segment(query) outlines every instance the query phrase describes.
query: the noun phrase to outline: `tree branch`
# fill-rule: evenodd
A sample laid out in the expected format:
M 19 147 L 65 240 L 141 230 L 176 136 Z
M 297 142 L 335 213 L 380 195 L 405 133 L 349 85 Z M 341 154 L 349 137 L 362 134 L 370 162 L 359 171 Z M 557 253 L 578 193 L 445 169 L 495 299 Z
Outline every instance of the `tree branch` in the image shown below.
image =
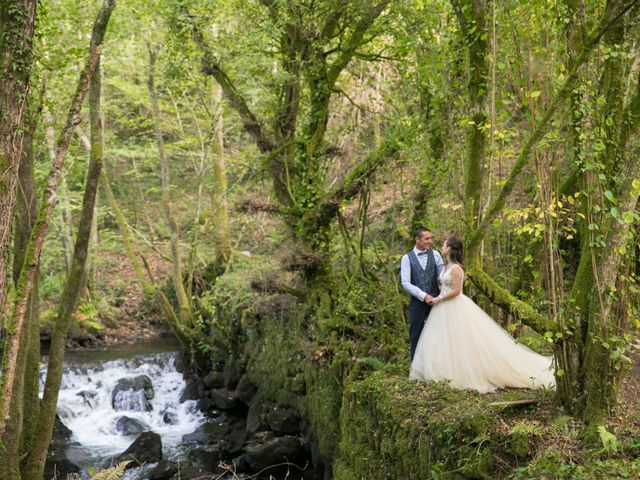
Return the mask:
M 520 322 L 539 333 L 543 333 L 549 330 L 554 330 L 556 324 L 550 319 L 537 311 L 530 305 L 514 296 L 507 290 L 502 287 L 488 274 L 482 268 L 479 261 L 473 260 L 467 266 L 467 274 L 477 288 L 494 304 L 499 307 L 508 314 L 512 315 L 517 318 Z
M 394 132 L 387 137 L 380 146 L 371 152 L 369 154 L 364 161 L 355 166 L 349 174 L 342 180 L 341 185 L 326 197 L 315 212 L 309 213 L 312 217 L 308 220 L 316 226 L 321 226 L 328 225 L 337 214 L 342 203 L 350 200 L 356 197 L 365 185 L 375 174 L 379 168 L 392 158 L 395 157 L 402 146 L 402 138 Z
M 379 17 L 386 8 L 390 0 L 382 0 L 368 9 L 357 24 L 353 32 L 347 41 L 345 46 L 338 57 L 330 67 L 327 75 L 329 86 L 333 87 L 338 77 L 344 68 L 348 65 L 358 48 L 362 45 L 364 36 L 367 31 L 378 17 Z
M 198 26 L 189 18 L 189 24 L 191 28 L 193 40 L 201 51 L 202 57 L 202 70 L 205 75 L 213 76 L 220 86 L 229 103 L 236 111 L 240 117 L 244 128 L 254 140 L 261 153 L 267 153 L 274 149 L 274 143 L 264 132 L 262 124 L 257 117 L 250 109 L 243 97 L 238 92 L 227 73 L 221 68 L 214 56 L 210 47 L 207 43 Z

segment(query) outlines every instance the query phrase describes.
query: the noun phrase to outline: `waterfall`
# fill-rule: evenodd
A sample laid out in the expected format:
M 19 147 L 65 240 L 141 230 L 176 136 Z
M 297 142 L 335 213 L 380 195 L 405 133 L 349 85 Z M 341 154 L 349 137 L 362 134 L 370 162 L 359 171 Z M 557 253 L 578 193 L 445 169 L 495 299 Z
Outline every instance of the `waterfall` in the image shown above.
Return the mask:
M 68 453 L 69 459 L 78 465 L 93 466 L 123 452 L 142 431 L 150 430 L 162 436 L 164 458 L 175 459 L 179 457 L 182 436 L 191 432 L 204 422 L 204 416 L 198 409 L 195 401 L 189 400 L 180 402 L 180 397 L 186 386 L 183 376 L 175 369 L 176 352 L 164 352 L 124 359 L 87 362 L 83 363 L 82 359 L 68 362 L 63 375 L 58 404 L 58 413 L 62 421 L 73 433 Z M 41 380 L 47 374 L 44 366 L 41 371 Z

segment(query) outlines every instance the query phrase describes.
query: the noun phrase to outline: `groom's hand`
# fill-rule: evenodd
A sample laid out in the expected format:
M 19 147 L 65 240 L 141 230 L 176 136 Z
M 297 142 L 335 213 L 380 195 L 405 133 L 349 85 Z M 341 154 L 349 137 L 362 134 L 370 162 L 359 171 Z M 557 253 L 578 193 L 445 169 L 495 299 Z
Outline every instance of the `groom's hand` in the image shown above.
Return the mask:
M 432 303 L 433 299 L 435 298 L 428 294 L 426 294 L 424 300 L 424 302 L 430 305 Z

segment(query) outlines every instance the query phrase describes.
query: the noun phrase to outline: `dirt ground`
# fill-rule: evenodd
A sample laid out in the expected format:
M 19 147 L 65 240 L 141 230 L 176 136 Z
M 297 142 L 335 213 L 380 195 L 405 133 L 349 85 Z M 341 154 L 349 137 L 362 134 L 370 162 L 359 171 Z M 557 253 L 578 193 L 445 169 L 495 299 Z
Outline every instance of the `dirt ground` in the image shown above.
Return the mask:
M 100 259 L 97 265 L 94 280 L 95 287 L 92 293 L 96 296 L 103 296 L 113 307 L 109 319 L 99 319 L 105 327 L 98 331 L 87 328 L 72 328 L 68 348 L 75 350 L 84 349 L 107 348 L 113 346 L 146 342 L 172 335 L 160 311 L 153 300 L 147 298 L 136 279 L 134 270 L 126 256 L 122 254 L 106 251 L 100 253 Z M 148 255 L 147 260 L 150 268 L 158 282 L 164 282 L 169 275 L 170 263 L 156 255 Z

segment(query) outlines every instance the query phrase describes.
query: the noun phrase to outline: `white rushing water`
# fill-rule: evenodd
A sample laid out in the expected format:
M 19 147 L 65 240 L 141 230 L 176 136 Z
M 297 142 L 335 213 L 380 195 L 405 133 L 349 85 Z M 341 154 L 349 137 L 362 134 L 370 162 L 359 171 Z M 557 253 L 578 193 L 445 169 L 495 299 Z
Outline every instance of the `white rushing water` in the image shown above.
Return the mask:
M 123 434 L 122 422 L 135 423 L 121 418 L 126 417 L 138 422 L 146 430 L 151 430 L 161 436 L 165 458 L 173 459 L 180 455 L 179 447 L 183 435 L 193 432 L 204 420 L 204 416 L 197 408 L 195 401 L 178 401 L 186 385 L 183 376 L 175 369 L 175 353 L 166 352 L 140 356 L 127 360 L 113 360 L 98 362 L 68 364 L 64 371 L 58 404 L 58 412 L 62 421 L 73 433 L 72 442 L 78 442 L 68 450 L 70 460 L 78 464 L 87 466 L 121 453 L 134 441 L 139 433 Z M 141 391 L 127 390 L 113 396 L 115 385 L 137 377 L 147 386 L 146 395 Z M 43 379 L 46 372 L 42 369 L 41 375 Z M 149 380 L 154 393 L 148 388 Z M 148 379 L 140 378 L 144 374 Z

